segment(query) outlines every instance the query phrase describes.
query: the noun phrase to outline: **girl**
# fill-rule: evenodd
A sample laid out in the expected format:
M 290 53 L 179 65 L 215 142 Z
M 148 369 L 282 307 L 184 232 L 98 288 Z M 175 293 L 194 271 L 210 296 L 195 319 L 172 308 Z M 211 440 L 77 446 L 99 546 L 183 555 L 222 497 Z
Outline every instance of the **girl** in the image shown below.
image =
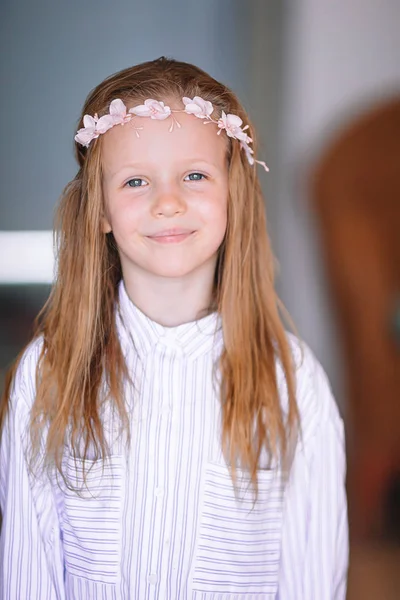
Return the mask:
M 75 141 L 79 172 L 63 193 L 58 215 L 58 274 L 49 299 L 38 320 L 37 333 L 9 375 L 4 396 L 1 447 L 1 591 L 6 599 L 262 600 L 345 599 L 347 561 L 347 530 L 343 428 L 325 376 L 310 350 L 284 331 L 274 290 L 273 259 L 267 237 L 263 201 L 256 171 L 254 136 L 247 115 L 232 92 L 195 66 L 163 58 L 122 71 L 105 80 L 88 97 Z

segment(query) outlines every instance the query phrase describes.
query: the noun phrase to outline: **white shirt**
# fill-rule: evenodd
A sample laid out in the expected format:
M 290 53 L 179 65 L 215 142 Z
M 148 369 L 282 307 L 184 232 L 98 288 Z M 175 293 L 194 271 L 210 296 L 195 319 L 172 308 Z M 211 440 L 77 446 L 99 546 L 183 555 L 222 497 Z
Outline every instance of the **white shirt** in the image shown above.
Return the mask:
M 35 478 L 29 471 L 26 460 L 28 415 L 35 397 L 35 369 L 42 341 L 32 342 L 20 365 L 11 399 L 11 407 L 2 441 L 0 459 L 0 504 L 3 515 L 0 549 L 0 598 L 11 600 L 240 600 L 345 600 L 348 546 L 343 426 L 323 370 L 306 345 L 302 363 L 299 342 L 291 335 L 290 341 L 297 365 L 297 399 L 301 416 L 302 439 L 298 442 L 288 483 L 282 483 L 279 467 L 259 471 L 259 498 L 254 506 L 248 476 L 241 472 L 238 500 L 235 496 L 229 472 L 222 456 L 220 437 L 220 401 L 211 370 L 223 344 L 220 322 L 215 313 L 198 321 L 167 329 L 145 317 L 131 302 L 121 284 L 118 329 L 129 371 L 135 374 L 135 390 L 126 383 L 126 400 L 131 416 L 132 441 L 129 449 L 113 435 L 113 427 L 106 420 L 112 445 L 110 461 L 105 465 L 88 461 L 87 486 L 80 495 L 42 475 Z M 82 482 L 83 460 L 74 461 L 68 452 L 63 465 L 77 486 Z M 283 407 L 285 403 L 285 388 L 282 370 L 276 365 Z

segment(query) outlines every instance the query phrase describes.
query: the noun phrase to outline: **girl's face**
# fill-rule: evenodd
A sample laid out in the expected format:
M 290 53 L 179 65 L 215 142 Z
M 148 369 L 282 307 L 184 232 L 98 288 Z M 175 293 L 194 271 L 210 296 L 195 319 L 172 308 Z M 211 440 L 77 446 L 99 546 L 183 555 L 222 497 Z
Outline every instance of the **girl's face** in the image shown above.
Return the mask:
M 227 222 L 228 182 L 227 145 L 223 135 L 217 136 L 217 127 L 191 115 L 179 112 L 176 117 L 182 127 L 174 125 L 173 132 L 168 132 L 172 122 L 171 117 L 164 121 L 138 117 L 128 124 L 115 126 L 105 134 L 103 141 L 103 187 L 105 203 L 104 232 L 112 231 L 118 247 L 124 278 L 134 282 L 136 275 L 154 277 L 181 278 L 198 272 L 211 279 L 214 275 L 218 250 L 224 238 Z M 135 127 L 140 129 L 137 136 Z

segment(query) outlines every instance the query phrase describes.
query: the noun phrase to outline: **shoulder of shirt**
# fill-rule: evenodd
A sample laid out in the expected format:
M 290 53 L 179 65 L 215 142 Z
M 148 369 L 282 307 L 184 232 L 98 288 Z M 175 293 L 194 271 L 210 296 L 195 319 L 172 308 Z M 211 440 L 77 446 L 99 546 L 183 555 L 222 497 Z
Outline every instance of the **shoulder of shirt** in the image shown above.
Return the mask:
M 21 410 L 24 412 L 31 409 L 35 399 L 36 391 L 36 370 L 43 346 L 43 337 L 40 336 L 29 343 L 22 355 L 16 370 L 15 375 L 10 394 L 10 403 L 12 408 Z
M 308 345 L 291 333 L 287 332 L 287 337 L 292 354 L 295 372 L 296 397 L 300 418 L 302 440 L 305 444 L 318 432 L 323 428 L 330 427 L 337 431 L 338 435 L 342 436 L 343 423 L 335 400 L 333 396 L 329 381 L 324 369 Z M 284 396 L 286 388 L 281 367 L 278 367 L 278 385 Z

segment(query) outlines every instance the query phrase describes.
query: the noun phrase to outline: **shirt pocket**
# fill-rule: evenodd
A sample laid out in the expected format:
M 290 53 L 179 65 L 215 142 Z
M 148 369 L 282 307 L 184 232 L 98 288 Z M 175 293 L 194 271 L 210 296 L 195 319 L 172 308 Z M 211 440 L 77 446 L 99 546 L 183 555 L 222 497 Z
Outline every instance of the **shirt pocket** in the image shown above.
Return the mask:
M 122 488 L 122 457 L 113 455 L 104 460 L 92 460 L 68 457 L 65 467 L 70 486 L 64 489 L 62 527 L 65 567 L 67 575 L 105 584 L 115 584 L 119 575 L 120 555 Z
M 228 468 L 220 464 L 209 464 L 205 474 L 204 494 L 193 580 L 194 599 L 200 598 L 210 600 L 229 600 L 237 597 L 264 600 L 274 599 L 277 593 L 279 572 L 283 505 L 283 487 L 281 474 L 279 470 L 258 471 L 258 496 L 256 502 L 249 474 L 238 469 L 238 487 L 236 495 Z

